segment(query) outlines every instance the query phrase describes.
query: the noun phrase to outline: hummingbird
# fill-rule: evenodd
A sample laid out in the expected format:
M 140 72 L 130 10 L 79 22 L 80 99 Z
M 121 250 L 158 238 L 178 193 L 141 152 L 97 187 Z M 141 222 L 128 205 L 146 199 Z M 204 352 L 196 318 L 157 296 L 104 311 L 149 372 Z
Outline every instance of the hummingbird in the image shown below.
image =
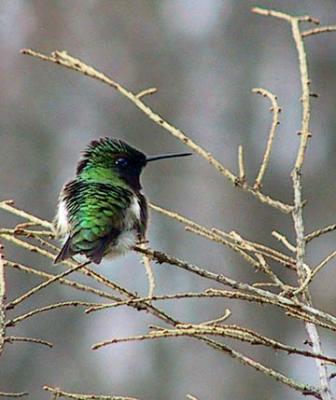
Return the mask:
M 188 156 L 193 153 L 178 153 L 147 156 L 142 152 L 131 146 L 122 140 L 108 137 L 104 137 L 89 143 L 77 165 L 75 178 L 64 185 L 59 196 L 56 216 L 53 223 L 56 237 L 64 239 L 63 246 L 53 262 L 58 263 L 79 254 L 84 256 L 93 263 L 99 264 L 105 256 L 113 258 L 123 254 L 132 249 L 134 245 L 145 240 L 148 217 L 147 200 L 141 190 L 140 176 L 143 169 L 149 162 L 171 158 Z

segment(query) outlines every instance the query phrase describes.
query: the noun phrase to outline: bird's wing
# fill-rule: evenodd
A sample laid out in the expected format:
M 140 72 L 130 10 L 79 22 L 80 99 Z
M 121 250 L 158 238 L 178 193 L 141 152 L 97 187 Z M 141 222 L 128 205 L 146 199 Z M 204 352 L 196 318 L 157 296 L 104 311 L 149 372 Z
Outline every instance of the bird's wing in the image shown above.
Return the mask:
M 84 182 L 79 180 L 75 180 L 68 183 L 64 188 L 64 199 L 68 215 L 69 231 L 69 235 L 61 251 L 54 262 L 58 262 L 79 253 L 84 254 L 92 261 L 99 264 L 108 247 L 112 245 L 124 228 L 125 218 L 126 213 L 130 205 L 133 194 L 130 190 L 117 186 L 106 184 L 91 182 Z

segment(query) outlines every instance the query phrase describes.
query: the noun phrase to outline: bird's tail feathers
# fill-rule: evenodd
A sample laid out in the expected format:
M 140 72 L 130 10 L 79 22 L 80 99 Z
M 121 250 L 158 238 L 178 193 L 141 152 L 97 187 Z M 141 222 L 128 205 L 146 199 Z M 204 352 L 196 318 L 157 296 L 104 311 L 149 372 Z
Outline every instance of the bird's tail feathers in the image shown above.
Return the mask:
M 75 254 L 71 248 L 71 239 L 72 238 L 68 237 L 61 250 L 57 256 L 54 261 L 54 264 L 56 264 L 71 257 Z

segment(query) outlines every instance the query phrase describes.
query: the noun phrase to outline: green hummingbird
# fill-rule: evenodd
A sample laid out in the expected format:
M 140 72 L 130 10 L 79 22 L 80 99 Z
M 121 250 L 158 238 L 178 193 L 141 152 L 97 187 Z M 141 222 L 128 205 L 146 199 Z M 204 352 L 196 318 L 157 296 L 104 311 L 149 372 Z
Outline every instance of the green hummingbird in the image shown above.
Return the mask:
M 136 244 L 144 240 L 147 226 L 148 215 L 147 208 L 147 200 L 141 191 L 140 174 L 148 162 L 170 158 L 188 156 L 192 153 L 178 153 L 153 156 L 148 156 L 119 139 L 105 137 L 93 141 L 89 144 L 77 166 L 75 178 L 64 185 L 60 193 L 54 225 L 56 236 L 65 240 L 61 250 L 55 259 L 55 264 L 78 254 L 84 255 L 92 262 L 99 264 L 104 256 L 120 256 L 129 250 Z

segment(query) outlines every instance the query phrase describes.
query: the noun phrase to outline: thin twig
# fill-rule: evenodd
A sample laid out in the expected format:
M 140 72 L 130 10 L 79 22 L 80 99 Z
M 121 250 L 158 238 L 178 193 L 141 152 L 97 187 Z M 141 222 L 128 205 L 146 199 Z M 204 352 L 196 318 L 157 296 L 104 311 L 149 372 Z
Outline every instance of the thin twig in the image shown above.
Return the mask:
M 155 287 L 155 278 L 152 266 L 151 265 L 151 261 L 149 256 L 147 255 L 143 255 L 142 260 L 143 258 L 143 263 L 145 270 L 148 282 L 148 297 L 152 297 L 154 293 Z M 139 245 L 145 249 L 148 247 L 147 243 L 143 243 Z
M 272 231 L 272 236 L 274 237 L 286 247 L 292 252 L 295 253 L 296 251 L 296 247 L 292 245 L 284 235 L 276 231 Z
M 320 27 L 303 31 L 301 33 L 302 37 L 306 37 L 322 33 L 330 32 L 334 32 L 336 31 L 336 27 L 335 25 L 333 26 L 328 26 Z
M 45 227 L 49 229 L 52 227 L 52 224 L 49 222 L 34 216 L 22 210 L 15 207 L 14 206 L 14 202 L 10 200 L 6 200 L 8 201 L 4 201 L 0 202 L 0 209 L 2 209 L 11 212 L 11 213 L 21 217 L 37 225 L 40 225 Z
M 0 392 L 0 397 L 5 397 L 18 398 L 26 396 L 30 395 L 29 394 L 28 392 L 19 392 L 15 393 L 11 392 Z
M 66 279 L 59 279 L 59 284 L 66 285 L 78 290 L 94 294 L 100 297 L 112 300 L 118 301 L 117 297 L 105 291 L 101 290 L 82 284 L 78 282 Z M 5 267 L 11 267 L 18 270 L 38 276 L 44 279 L 52 279 L 55 275 L 47 273 L 43 271 L 40 271 L 28 266 L 7 260 L 6 261 Z
M 136 95 L 137 98 L 140 99 L 144 97 L 145 96 L 151 95 L 157 92 L 158 90 L 159 89 L 152 87 L 154 88 L 151 88 L 145 89 L 141 91 L 137 94 Z
M 318 272 L 326 266 L 328 262 L 336 256 L 336 251 L 334 251 L 329 255 L 325 258 L 325 259 L 321 261 L 321 263 L 316 266 L 315 269 L 313 269 L 311 276 L 311 280 L 316 276 Z
M 5 278 L 4 261 L 3 248 L 1 242 L 0 245 L 0 355 L 2 354 L 5 342 L 6 329 L 6 325 L 5 318 L 6 320 L 5 309 Z
M 268 98 L 271 102 L 272 106 L 270 110 L 271 110 L 273 114 L 273 118 L 265 151 L 262 163 L 260 167 L 259 172 L 257 176 L 254 184 L 254 188 L 259 191 L 262 186 L 262 180 L 269 163 L 270 156 L 275 136 L 277 126 L 280 124 L 279 118 L 279 114 L 281 110 L 277 102 L 277 98 L 274 94 L 267 90 L 262 88 L 254 88 L 251 92 L 256 93 Z
M 10 327 L 14 326 L 20 322 L 29 318 L 37 314 L 38 314 L 56 309 L 60 308 L 69 307 L 76 307 L 81 306 L 88 307 L 97 306 L 97 304 L 83 301 L 67 301 L 65 302 L 57 303 L 48 305 L 48 306 L 38 308 L 24 314 L 6 322 L 6 327 Z
M 246 181 L 246 174 L 245 170 L 244 159 L 243 146 L 241 145 L 239 145 L 238 150 L 238 158 L 239 172 L 239 176 L 240 184 L 244 184 Z
M 27 337 L 9 336 L 8 335 L 5 339 L 5 342 L 11 343 L 16 342 L 25 342 L 39 344 L 44 345 L 51 348 L 53 347 L 53 344 L 51 342 L 41 339 Z
M 6 309 L 10 309 L 12 308 L 34 294 L 38 291 L 46 287 L 64 277 L 84 267 L 89 264 L 91 263 L 89 261 L 82 264 L 79 264 L 57 275 L 38 285 L 18 298 L 14 300 L 6 305 Z
M 52 393 L 57 394 L 57 396 L 61 398 L 62 397 L 71 399 L 82 400 L 136 400 L 138 399 L 132 397 L 116 396 L 110 396 L 98 394 L 88 394 L 72 393 L 66 392 L 58 388 L 56 388 L 45 385 L 43 388 L 45 390 Z
M 312 240 L 322 235 L 333 231 L 336 230 L 336 224 L 332 224 L 324 228 L 322 228 L 312 232 L 311 233 L 306 235 L 305 238 L 306 243 L 308 243 Z
M 194 396 L 190 394 L 187 394 L 186 397 L 188 400 L 200 400 Z

